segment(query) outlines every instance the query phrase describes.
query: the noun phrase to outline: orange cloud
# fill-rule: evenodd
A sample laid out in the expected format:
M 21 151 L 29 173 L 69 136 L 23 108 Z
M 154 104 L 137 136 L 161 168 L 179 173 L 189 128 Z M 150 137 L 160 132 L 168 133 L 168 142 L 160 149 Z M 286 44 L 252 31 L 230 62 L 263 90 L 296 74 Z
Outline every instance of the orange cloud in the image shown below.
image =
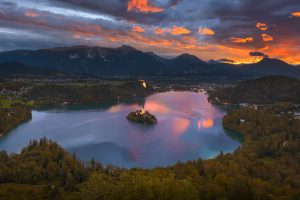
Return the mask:
M 183 36 L 182 39 L 182 41 L 188 44 L 196 44 L 197 43 L 197 39 L 195 37 L 189 36 Z
M 163 30 L 165 29 L 159 28 L 155 28 L 154 31 L 155 34 L 158 35 L 163 35 L 165 31 Z
M 272 36 L 265 34 L 263 34 L 261 35 L 264 42 L 273 41 L 274 40 Z
M 127 11 L 133 11 L 145 13 L 155 13 L 162 12 L 163 10 L 163 9 L 158 7 L 149 5 L 148 0 L 129 0 L 128 5 Z
M 267 45 L 263 47 L 258 49 L 260 51 L 264 51 L 269 49 L 270 47 Z
M 263 31 L 264 31 L 268 30 L 267 24 L 266 23 L 262 23 L 258 22 L 256 25 L 257 28 Z
M 290 14 L 295 17 L 300 17 L 300 10 L 299 12 L 294 12 Z
M 145 29 L 139 26 L 133 26 L 131 30 L 134 32 L 143 33 L 145 32 Z
M 186 35 L 191 33 L 190 30 L 187 29 L 183 27 L 179 27 L 174 25 L 173 28 L 169 29 L 166 30 L 173 35 Z
M 245 43 L 252 42 L 255 40 L 251 37 L 241 38 L 235 37 L 231 37 L 230 40 L 231 42 L 236 43 Z
M 65 35 L 69 35 L 79 39 L 79 40 L 93 38 L 93 45 L 107 46 L 113 43 L 116 45 L 126 43 L 134 46 L 139 49 L 146 51 L 154 51 L 160 54 L 173 54 L 188 53 L 196 55 L 205 60 L 213 59 L 226 58 L 235 61 L 235 64 L 244 63 L 252 63 L 257 61 L 253 57 L 249 57 L 249 52 L 253 50 L 253 46 L 243 45 L 238 46 L 234 44 L 228 43 L 217 44 L 201 41 L 201 42 L 187 34 L 180 37 L 170 37 L 166 34 L 164 37 L 158 36 L 159 34 L 148 35 L 130 31 L 121 31 L 111 28 L 104 27 L 90 23 L 84 23 L 76 20 L 66 23 L 53 23 L 42 18 L 38 17 L 18 17 L 0 14 L 2 20 L 12 21 L 15 23 L 33 26 L 43 29 L 47 29 L 55 31 L 63 31 Z M 263 43 L 268 46 L 260 46 L 263 48 L 255 50 L 263 51 L 271 57 L 275 57 L 291 64 L 300 64 L 300 60 L 299 49 L 297 45 L 299 41 L 297 37 L 280 37 L 276 37 L 276 42 L 268 43 Z M 157 28 L 156 33 L 169 33 L 169 31 L 174 29 L 170 28 Z M 247 42 L 253 41 L 253 38 L 249 39 L 241 38 L 244 43 Z M 51 16 L 57 19 L 62 18 L 59 16 Z M 37 12 L 41 17 L 45 14 Z M 240 39 L 231 39 L 236 42 Z M 21 14 L 24 16 L 25 12 Z
M 198 29 L 199 34 L 204 35 L 215 35 L 215 33 L 212 29 L 199 27 L 199 31 Z
M 41 15 L 39 13 L 32 11 L 26 11 L 24 15 L 28 17 L 38 17 Z

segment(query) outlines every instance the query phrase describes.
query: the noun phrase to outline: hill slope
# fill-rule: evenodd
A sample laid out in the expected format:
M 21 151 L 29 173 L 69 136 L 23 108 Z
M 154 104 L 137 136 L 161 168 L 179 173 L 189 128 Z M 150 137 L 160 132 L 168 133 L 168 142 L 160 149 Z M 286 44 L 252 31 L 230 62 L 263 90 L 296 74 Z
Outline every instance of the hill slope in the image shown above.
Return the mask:
M 59 72 L 54 70 L 46 69 L 39 68 L 30 66 L 15 62 L 9 62 L 5 63 L 0 63 L 0 76 L 3 77 L 7 77 L 26 76 L 52 76 L 58 74 Z
M 281 102 L 285 101 L 289 101 L 295 103 L 300 103 L 300 80 L 295 78 L 291 78 L 282 76 L 269 76 L 258 79 L 240 82 L 237 86 L 228 88 L 220 88 L 210 93 L 210 101 L 217 103 L 231 103 L 235 104 L 244 103 L 252 103 L 263 104 Z

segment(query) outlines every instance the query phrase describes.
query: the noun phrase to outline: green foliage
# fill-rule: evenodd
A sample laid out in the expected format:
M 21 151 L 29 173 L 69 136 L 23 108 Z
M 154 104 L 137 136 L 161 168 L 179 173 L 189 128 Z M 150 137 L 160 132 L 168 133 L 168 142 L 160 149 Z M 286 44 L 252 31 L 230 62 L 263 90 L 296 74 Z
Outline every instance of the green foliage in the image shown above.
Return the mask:
M 291 78 L 282 76 L 268 76 L 256 80 L 252 80 L 244 81 L 233 87 L 223 88 L 216 89 L 215 91 L 210 91 L 209 101 L 219 104 L 227 103 L 236 104 L 244 103 L 261 104 L 266 104 L 289 101 L 295 103 L 300 103 L 300 80 L 295 78 Z
M 58 185 L 63 186 L 69 190 L 73 190 L 77 184 L 82 182 L 86 180 L 88 176 L 89 172 L 82 162 L 78 161 L 73 157 L 68 154 L 65 150 L 58 145 L 46 139 L 42 139 L 38 142 L 33 140 L 26 148 L 24 148 L 20 154 L 15 154 L 9 155 L 3 151 L 0 155 L 0 182 L 5 183 L 14 182 L 12 183 L 40 184 L 49 181 L 54 181 L 58 183 Z
M 146 172 L 142 170 L 135 170 L 131 171 L 122 173 L 119 177 L 112 177 L 99 173 L 94 173 L 87 182 L 82 185 L 81 189 L 83 197 L 90 200 L 102 199 L 109 200 L 138 200 L 142 199 L 147 200 L 167 200 L 171 199 L 178 200 L 190 200 L 197 199 L 198 193 L 195 186 L 193 185 L 191 180 L 187 178 L 185 179 L 176 179 L 174 174 L 170 174 L 159 172 Z
M 5 134 L 20 124 L 31 119 L 31 110 L 27 105 L 20 103 L 12 103 L 11 101 L 2 99 L 0 103 L 0 136 Z
M 65 103 L 69 105 L 84 104 L 98 104 L 110 102 L 117 102 L 119 98 L 119 100 L 127 100 L 132 98 L 136 96 L 139 97 L 143 97 L 153 93 L 153 89 L 149 87 L 150 88 L 145 89 L 137 82 L 127 82 L 123 84 L 111 84 L 107 85 L 101 84 L 46 84 L 36 85 L 25 94 L 24 97 L 34 101 L 34 105 L 36 108 L 51 107 L 56 107 L 60 106 Z
M 134 122 L 147 125 L 152 125 L 157 124 L 157 118 L 153 115 L 152 115 L 147 111 L 143 113 L 142 110 L 136 110 L 138 111 L 134 111 L 128 114 L 127 119 L 133 122 Z

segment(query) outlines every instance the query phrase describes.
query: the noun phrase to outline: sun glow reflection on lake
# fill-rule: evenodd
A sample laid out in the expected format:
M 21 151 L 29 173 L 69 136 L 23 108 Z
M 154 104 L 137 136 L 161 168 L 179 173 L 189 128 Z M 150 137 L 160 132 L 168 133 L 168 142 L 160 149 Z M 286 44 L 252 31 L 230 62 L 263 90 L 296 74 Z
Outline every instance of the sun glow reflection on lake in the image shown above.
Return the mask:
M 121 104 L 109 107 L 104 109 L 100 108 L 85 110 L 78 108 L 75 110 L 63 110 L 33 111 L 33 116 L 32 120 L 20 126 L 4 137 L 0 138 L 0 148 L 9 152 L 20 152 L 22 148 L 28 144 L 30 140 L 46 137 L 57 142 L 70 152 L 75 152 L 78 158 L 87 161 L 92 158 L 104 164 L 110 163 L 124 167 L 141 167 L 150 168 L 160 166 L 166 166 L 174 164 L 179 161 L 186 161 L 200 158 L 205 159 L 211 158 L 217 156 L 221 151 L 225 152 L 231 152 L 240 145 L 239 141 L 233 139 L 225 133 L 222 127 L 222 118 L 227 112 L 210 104 L 207 100 L 207 95 L 202 93 L 182 92 L 168 92 L 153 95 L 146 98 L 143 104 Z M 158 120 L 158 124 L 154 126 L 148 126 L 137 124 L 130 122 L 126 119 L 127 114 L 134 110 L 140 109 L 144 106 L 147 111 L 156 116 Z

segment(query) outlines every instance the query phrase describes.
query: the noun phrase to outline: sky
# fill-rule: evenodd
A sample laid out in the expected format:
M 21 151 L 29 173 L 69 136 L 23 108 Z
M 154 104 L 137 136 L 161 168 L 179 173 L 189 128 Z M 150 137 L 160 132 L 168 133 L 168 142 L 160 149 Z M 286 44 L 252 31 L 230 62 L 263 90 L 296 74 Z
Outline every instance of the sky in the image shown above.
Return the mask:
M 292 64 L 300 64 L 300 0 L 294 0 L 0 0 L 0 51 L 19 49 L 36 49 L 62 46 L 83 45 L 111 47 L 116 47 L 126 44 L 144 51 L 151 51 L 163 56 L 174 56 L 184 53 L 189 53 L 197 56 L 201 59 L 207 61 L 211 59 L 232 63 L 247 63 L 256 62 L 265 57 L 277 58 Z

